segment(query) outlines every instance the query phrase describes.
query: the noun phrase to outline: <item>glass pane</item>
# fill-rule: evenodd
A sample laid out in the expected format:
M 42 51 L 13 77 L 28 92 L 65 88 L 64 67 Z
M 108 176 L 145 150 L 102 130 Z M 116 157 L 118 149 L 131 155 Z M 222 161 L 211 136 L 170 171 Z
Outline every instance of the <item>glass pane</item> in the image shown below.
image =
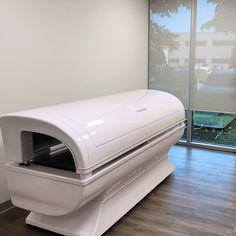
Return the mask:
M 165 91 L 171 93 L 179 98 L 184 104 L 187 109 L 188 106 L 188 86 L 189 72 L 190 24 L 190 6 L 191 2 L 190 0 L 180 1 L 173 1 L 151 0 L 150 3 L 150 30 L 149 53 L 149 88 Z
M 188 115 L 188 111 L 186 109 L 185 112 L 185 118 L 186 116 L 185 125 L 185 130 L 183 135 L 180 140 L 186 142 L 187 140 L 187 129 L 188 123 L 187 119 Z
M 204 112 L 195 111 L 194 113 L 193 111 L 193 130 L 192 141 L 194 142 L 198 142 L 216 145 L 222 145 L 232 147 L 236 147 L 236 115 L 224 113 L 220 113 Z
M 208 111 L 224 113 L 236 113 L 236 23 L 236 1 L 219 1 L 199 0 L 197 3 L 197 18 L 195 54 L 195 73 L 193 93 L 193 101 L 192 110 Z

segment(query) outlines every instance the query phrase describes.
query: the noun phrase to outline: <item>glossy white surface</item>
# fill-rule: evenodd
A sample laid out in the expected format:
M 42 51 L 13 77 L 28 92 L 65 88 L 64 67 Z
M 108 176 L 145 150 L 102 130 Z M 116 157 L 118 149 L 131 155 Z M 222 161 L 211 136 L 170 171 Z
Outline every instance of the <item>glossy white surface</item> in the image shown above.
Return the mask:
M 78 172 L 88 172 L 115 158 L 124 152 L 165 130 L 179 122 L 183 121 L 184 117 L 184 109 L 182 103 L 175 97 L 164 92 L 148 90 L 137 90 L 137 91 L 121 94 L 108 96 L 76 102 L 47 107 L 6 115 L 0 119 L 4 140 L 7 159 L 20 162 L 25 158 L 18 154 L 23 152 L 21 150 L 20 136 L 22 131 L 32 131 L 50 135 L 65 143 L 69 148 L 73 154 Z
M 27 218 L 26 223 L 62 234 L 70 236 L 97 236 L 101 235 L 109 228 L 129 210 L 134 206 L 153 189 L 165 178 L 174 171 L 173 165 L 168 160 L 166 156 L 157 164 L 149 167 L 149 169 L 141 175 L 129 182 L 108 198 L 104 200 L 95 200 L 84 206 L 78 211 L 68 215 L 56 217 L 42 215 L 37 213 L 31 212 Z
M 25 222 L 66 235 L 81 236 L 97 236 L 103 233 L 173 171 L 174 167 L 168 162 L 167 155 L 170 147 L 179 140 L 184 131 L 184 108 L 180 101 L 172 95 L 160 91 L 142 90 L 132 92 L 48 107 L 6 115 L 0 118 L 7 158 L 12 161 L 7 164 L 7 177 L 12 201 L 14 205 L 32 211 Z M 31 142 L 27 143 L 22 142 L 23 136 L 22 131 L 37 132 L 50 135 L 64 142 L 72 153 L 77 168 L 75 172 L 37 165 L 32 163 L 28 166 L 19 165 L 18 163 L 32 159 L 28 151 L 28 155 L 24 155 L 26 148 L 31 148 Z
M 29 167 L 23 167 L 14 162 L 10 162 L 7 166 L 7 174 L 10 193 L 13 204 L 19 207 L 23 208 L 46 215 L 59 216 L 69 214 L 77 210 L 83 205 L 96 198 L 104 199 L 113 194 L 120 188 L 125 185 L 130 181 L 145 172 L 148 167 L 158 163 L 161 159 L 167 155 L 169 149 L 179 138 L 183 133 L 183 126 L 181 126 L 176 129 L 166 134 L 122 158 L 111 164 L 92 174 L 89 178 L 82 180 L 79 175 L 73 172 L 65 171 L 41 166 L 33 165 Z M 55 196 L 60 196 L 60 198 L 55 198 Z

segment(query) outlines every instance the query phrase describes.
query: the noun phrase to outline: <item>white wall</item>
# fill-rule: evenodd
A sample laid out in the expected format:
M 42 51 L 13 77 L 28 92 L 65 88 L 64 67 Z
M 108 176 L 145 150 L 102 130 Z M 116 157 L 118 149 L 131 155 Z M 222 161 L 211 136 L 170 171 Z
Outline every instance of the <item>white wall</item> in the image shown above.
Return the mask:
M 76 100 L 84 98 L 143 88 L 147 88 L 148 36 L 148 0 L 39 0 L 0 0 L 0 20 L 1 24 L 0 31 L 0 114 L 41 106 Z M 3 150 L 0 139 L 0 203 L 9 199 L 4 174 Z

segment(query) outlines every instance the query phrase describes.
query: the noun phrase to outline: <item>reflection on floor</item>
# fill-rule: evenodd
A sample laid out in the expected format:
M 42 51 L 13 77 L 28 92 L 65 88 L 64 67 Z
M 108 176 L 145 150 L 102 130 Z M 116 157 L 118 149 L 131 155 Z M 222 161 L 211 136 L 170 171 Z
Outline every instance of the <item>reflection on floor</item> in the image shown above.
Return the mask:
M 192 148 L 192 149 L 181 146 L 176 146 L 171 149 L 169 157 L 176 167 L 176 171 L 148 195 L 119 221 L 103 235 L 108 236 L 182 236 L 186 235 L 197 236 L 219 236 L 236 235 L 236 158 L 235 154 L 231 154 L 200 149 Z M 39 235 L 47 236 L 56 234 L 30 226 L 25 225 L 24 220 L 29 212 L 16 208 L 14 208 L 0 215 L 0 235 L 34 236 Z

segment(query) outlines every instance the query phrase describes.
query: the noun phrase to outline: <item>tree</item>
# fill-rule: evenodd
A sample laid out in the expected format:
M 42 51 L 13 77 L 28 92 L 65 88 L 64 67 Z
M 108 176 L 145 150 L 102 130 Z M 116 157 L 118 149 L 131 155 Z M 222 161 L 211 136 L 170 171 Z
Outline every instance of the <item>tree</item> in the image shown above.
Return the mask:
M 203 24 L 201 28 L 204 30 L 205 29 L 210 30 L 208 29 L 213 29 L 217 32 L 234 33 L 236 33 L 236 25 L 233 19 L 235 18 L 236 6 L 236 1 L 234 0 L 208 0 L 208 3 L 212 3 L 216 4 L 215 11 L 215 15 L 213 19 Z
M 174 50 L 177 46 L 175 41 L 178 36 L 177 34 L 172 33 L 167 29 L 163 26 L 158 25 L 158 23 L 153 21 L 151 18 L 150 22 L 150 26 L 151 38 L 149 48 L 151 53 L 150 54 L 150 70 L 155 69 L 156 64 L 160 65 L 164 65 L 167 63 L 167 59 L 165 54 L 165 50 Z M 156 14 L 161 17 L 171 17 L 172 12 L 173 13 L 177 13 L 179 8 L 182 6 L 189 8 L 190 6 L 190 0 L 150 0 L 151 8 L 151 14 Z
M 151 13 L 156 13 L 160 16 L 163 17 L 165 16 L 170 17 L 172 13 L 177 13 L 179 8 L 181 7 L 185 7 L 189 9 L 190 9 L 191 5 L 191 0 L 150 0 L 150 3 L 152 7 L 152 9 Z
M 152 53 L 150 55 L 150 67 L 153 68 L 155 67 L 155 62 L 158 62 L 159 65 L 163 65 L 167 63 L 166 58 L 166 56 L 164 52 L 165 49 L 170 50 L 176 49 L 176 45 L 175 40 L 178 36 L 177 34 L 172 33 L 163 26 L 159 26 L 159 25 L 151 21 L 150 23 L 151 35 L 151 39 L 149 47 Z
M 234 0 L 223 0 L 225 1 L 219 0 L 208 0 L 208 3 L 212 3 L 216 4 L 215 11 L 215 15 L 213 19 L 207 22 L 201 26 L 202 30 L 206 29 L 207 30 L 213 29 L 217 32 L 223 32 L 227 34 L 229 33 L 236 34 L 236 25 L 234 21 L 235 17 L 236 7 L 236 1 Z M 230 63 L 230 68 L 236 69 L 236 45 L 232 51 Z

